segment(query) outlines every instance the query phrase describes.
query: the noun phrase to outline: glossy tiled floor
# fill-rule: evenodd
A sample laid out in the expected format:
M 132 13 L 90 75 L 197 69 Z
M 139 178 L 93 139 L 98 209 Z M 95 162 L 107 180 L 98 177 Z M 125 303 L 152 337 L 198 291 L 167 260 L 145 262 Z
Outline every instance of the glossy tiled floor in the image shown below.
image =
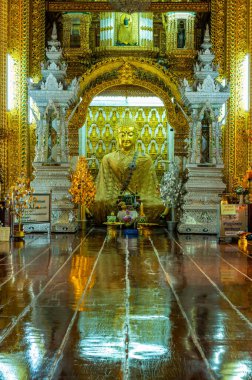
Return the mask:
M 114 238 L 107 238 L 105 229 L 94 229 L 78 235 L 52 235 L 50 240 L 47 235 L 27 235 L 23 248 L 16 243 L 0 243 L 0 380 L 46 379 L 143 380 L 203 380 L 207 379 L 248 380 L 252 378 L 252 258 L 239 250 L 236 244 L 218 243 L 215 236 L 170 235 L 165 229 L 156 229 L 150 237 L 125 237 L 121 232 Z

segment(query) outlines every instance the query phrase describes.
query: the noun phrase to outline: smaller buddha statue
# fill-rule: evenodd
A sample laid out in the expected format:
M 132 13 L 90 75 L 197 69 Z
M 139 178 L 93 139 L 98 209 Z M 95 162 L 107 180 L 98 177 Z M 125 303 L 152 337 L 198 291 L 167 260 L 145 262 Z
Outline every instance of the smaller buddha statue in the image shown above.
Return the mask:
M 104 117 L 102 109 L 101 108 L 98 112 L 97 123 L 99 126 L 103 126 L 105 123 L 105 117 Z
M 97 141 L 99 136 L 99 131 L 97 131 L 97 127 L 98 126 L 94 125 L 93 124 L 92 129 L 90 136 L 90 139 L 93 141 Z
M 105 129 L 103 136 L 104 139 L 107 140 L 111 139 L 111 132 L 108 125 L 107 126 L 106 124 Z
M 150 148 L 150 152 L 149 153 L 151 157 L 153 157 L 157 154 L 156 145 L 155 147 L 155 142 L 153 141 L 152 140 Z
M 104 154 L 104 149 L 102 140 L 99 140 L 98 145 L 97 152 L 97 156 L 100 156 Z
M 151 116 L 149 122 L 150 126 L 153 127 L 157 125 L 158 121 L 158 120 L 155 110 L 152 110 L 151 112 Z
M 114 109 L 112 112 L 111 121 L 112 123 L 116 123 L 116 122 L 118 118 L 116 114 L 116 112 Z
M 159 144 L 163 142 L 165 139 L 165 137 L 163 133 L 162 126 L 159 126 L 158 129 L 156 136 L 156 139 Z

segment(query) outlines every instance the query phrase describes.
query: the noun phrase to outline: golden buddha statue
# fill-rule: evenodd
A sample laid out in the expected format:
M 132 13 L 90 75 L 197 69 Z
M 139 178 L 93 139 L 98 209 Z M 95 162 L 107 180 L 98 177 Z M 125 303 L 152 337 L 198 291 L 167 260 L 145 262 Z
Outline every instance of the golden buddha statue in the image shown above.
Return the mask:
M 96 184 L 97 190 L 94 207 L 94 216 L 97 223 L 101 223 L 105 221 L 107 216 L 115 207 L 119 195 L 129 192 L 134 194 L 137 193 L 144 205 L 146 216 L 149 222 L 157 221 L 164 208 L 163 204 L 159 195 L 158 188 L 158 182 L 154 166 L 151 157 L 143 152 L 141 153 L 137 150 L 135 146 L 137 139 L 137 132 L 135 126 L 127 119 L 120 124 L 118 131 L 118 150 L 105 155 L 102 160 L 97 178 Z

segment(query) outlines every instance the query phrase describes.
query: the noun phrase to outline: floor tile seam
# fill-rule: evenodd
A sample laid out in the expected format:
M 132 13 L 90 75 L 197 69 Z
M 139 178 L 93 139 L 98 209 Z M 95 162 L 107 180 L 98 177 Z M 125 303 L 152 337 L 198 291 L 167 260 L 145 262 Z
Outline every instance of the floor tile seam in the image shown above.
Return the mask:
M 242 272 L 237 268 L 230 263 L 220 255 L 217 252 L 216 254 L 220 259 L 226 263 L 235 270 L 247 279 L 252 282 L 252 278 L 250 277 L 246 274 Z
M 91 229 L 81 241 L 78 246 L 74 249 L 67 259 L 48 281 L 46 284 L 34 298 L 30 303 L 30 304 L 26 306 L 20 314 L 13 320 L 11 324 L 6 330 L 3 334 L 0 335 L 0 346 L 2 343 L 12 331 L 16 326 L 25 316 L 31 309 L 36 303 L 39 297 L 43 294 L 46 289 L 51 283 L 59 273 L 60 271 L 67 263 L 72 257 L 77 250 L 83 243 L 90 233 L 91 233 L 92 229 Z
M 54 360 L 50 367 L 50 371 L 49 374 L 43 379 L 48 380 L 53 379 L 56 371 L 61 359 L 62 359 L 64 354 L 64 350 L 70 335 L 73 326 L 75 322 L 77 316 L 79 312 L 79 308 L 82 303 L 84 300 L 87 290 L 92 278 L 98 262 L 102 252 L 105 246 L 106 241 L 106 237 L 105 236 L 101 249 L 98 251 L 97 256 L 88 280 L 76 306 L 76 309 L 69 323 L 65 334 L 63 338 L 60 346 L 57 350 L 54 356 Z
M 49 250 L 51 249 L 51 248 L 50 244 L 48 247 L 37 256 L 29 262 L 23 266 L 16 272 L 13 274 L 7 279 L 2 283 L 0 283 L 0 288 L 8 282 L 14 277 L 26 268 L 33 264 L 34 262 L 42 256 Z
M 233 247 L 235 246 L 229 243 L 226 243 L 227 246 L 234 248 L 235 252 L 234 252 L 235 254 L 238 250 L 239 253 L 242 253 L 243 256 L 248 257 L 248 255 L 237 246 L 238 247 Z
M 221 296 L 230 306 L 237 315 L 247 324 L 250 329 L 252 329 L 252 323 L 246 316 L 241 313 L 238 309 L 225 294 L 221 290 L 215 282 L 204 272 L 201 268 L 190 256 L 185 253 L 183 248 L 180 244 L 179 242 L 178 242 L 172 237 L 176 243 L 182 250 L 183 251 L 185 256 L 187 256 L 187 257 L 207 279 L 210 283 L 217 291 Z
M 200 344 L 199 340 L 195 331 L 180 301 L 179 297 L 172 284 L 169 278 L 169 276 L 166 272 L 162 263 L 159 257 L 159 254 L 151 238 L 149 236 L 149 240 L 151 244 L 159 264 L 162 270 L 174 296 L 178 305 L 182 315 L 187 324 L 192 340 L 200 355 L 205 364 L 211 378 L 211 380 L 215 380 L 217 379 L 204 352 L 204 351 Z
M 42 256 L 48 251 L 50 250 L 50 246 L 45 249 L 37 256 L 29 262 L 22 266 L 18 271 L 13 274 L 2 283 L 0 283 L 0 289 L 7 283 L 14 278 L 21 272 L 25 270 L 25 269 L 31 265 L 38 259 Z
M 129 260 L 129 245 L 128 236 L 126 236 L 125 243 L 125 287 L 124 306 L 125 312 L 123 329 L 124 335 L 123 334 L 124 342 L 124 354 L 122 362 L 122 366 L 123 380 L 128 380 L 130 374 L 129 359 L 129 350 L 131 334 L 130 329 L 130 301 L 129 301 L 131 289 L 130 285 L 129 272 L 130 261 Z
M 233 269 L 248 280 L 252 282 L 252 278 L 250 277 L 245 273 L 241 271 L 230 263 L 220 255 L 217 253 L 214 255 L 218 257 Z M 185 252 L 184 254 L 186 255 L 187 260 L 190 260 L 190 256 L 189 254 Z M 204 262 L 202 265 L 203 266 L 207 266 L 209 263 L 205 261 Z M 201 257 L 197 256 L 196 259 Z M 177 264 L 179 264 L 178 262 Z M 196 263 L 196 260 L 195 261 Z
M 34 240 L 30 241 L 27 243 L 25 242 L 26 245 L 25 246 L 23 250 L 27 248 L 27 246 L 28 246 L 35 242 L 42 237 L 36 237 Z M 4 257 L 1 259 L 0 260 L 0 264 L 1 262 L 2 261 L 6 259 L 6 258 L 12 254 L 11 252 L 9 253 Z M 10 246 L 11 242 L 11 241 L 6 242 L 9 243 Z M 0 243 L 0 247 L 1 249 L 1 245 Z M 3 243 L 5 243 L 4 241 Z M 48 245 L 48 242 L 47 243 Z
M 250 281 L 252 282 L 252 278 L 248 276 L 244 273 L 242 272 L 237 268 L 230 263 L 219 254 L 216 251 L 214 255 L 215 256 L 219 257 L 222 261 L 226 262 L 227 264 L 238 272 Z M 187 257 L 190 257 L 189 254 L 186 253 Z M 181 244 L 181 246 L 183 249 L 184 250 L 185 250 L 182 246 Z

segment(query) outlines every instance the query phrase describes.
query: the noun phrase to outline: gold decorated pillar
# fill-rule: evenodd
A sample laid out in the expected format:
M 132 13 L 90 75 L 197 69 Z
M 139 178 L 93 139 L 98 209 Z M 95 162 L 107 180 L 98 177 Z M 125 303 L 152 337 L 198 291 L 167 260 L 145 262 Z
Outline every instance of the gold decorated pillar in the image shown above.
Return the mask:
M 249 112 L 244 110 L 243 98 L 244 72 L 243 67 L 246 54 L 251 52 L 251 44 L 249 47 L 249 40 L 251 40 L 251 2 L 248 0 L 212 0 L 211 6 L 212 14 L 212 30 L 214 50 L 216 58 L 216 62 L 220 65 L 220 74 L 230 82 L 230 99 L 228 107 L 228 115 L 223 134 L 224 149 L 225 178 L 230 192 L 241 181 L 243 176 L 251 163 L 251 143 L 248 137 L 248 132 L 251 127 L 251 106 Z
M 8 115 L 8 132 L 11 137 L 8 141 L 8 185 L 12 184 L 19 172 L 23 172 L 28 178 L 31 174 L 30 153 L 30 148 L 29 144 L 30 138 L 28 119 L 28 94 L 27 79 L 29 76 L 29 38 L 30 34 L 29 30 L 29 19 L 30 5 L 28 0 L 20 0 L 18 1 L 9 1 L 8 16 L 8 25 L 10 26 L 8 30 L 8 51 L 14 62 L 14 66 L 13 75 L 14 85 L 12 89 L 14 93 L 14 100 L 12 108 Z
M 91 15 L 89 14 L 81 14 L 80 17 L 80 33 L 81 49 L 87 51 L 91 50 L 90 49 L 89 42 L 89 34 L 91 22 Z
M 6 110 L 7 100 L 6 96 L 7 78 L 6 56 L 7 52 L 7 35 L 8 31 L 7 27 L 8 13 L 8 0 L 1 0 L 0 5 L 0 42 L 1 46 L 0 53 L 0 136 L 1 140 L 0 153 L 0 160 L 1 164 L 0 169 L 1 180 L 4 182 L 2 188 L 4 191 L 4 186 L 6 182 L 7 176 L 7 138 L 6 140 L 7 124 Z
M 72 21 L 71 14 L 67 13 L 66 13 L 62 15 L 63 19 L 63 43 L 62 41 L 63 48 L 69 48 L 70 46 L 70 39 L 71 31 Z
M 30 2 L 30 18 L 31 22 L 30 35 L 30 45 L 31 49 L 30 54 L 30 76 L 34 82 L 38 82 L 41 78 L 41 62 L 43 62 L 45 57 L 45 53 L 44 49 L 45 43 L 45 0 L 34 0 Z
M 250 83 L 249 81 L 250 86 L 249 93 L 250 94 L 249 101 L 249 107 L 250 111 L 248 115 L 248 137 L 250 137 L 251 136 L 248 140 L 248 161 L 251 168 L 252 168 L 252 7 L 252 3 L 250 0 L 249 7 L 249 18 L 248 16 L 249 23 L 249 29 L 248 27 L 249 33 L 249 46 L 250 66 L 250 73 L 249 71 L 250 79 Z

